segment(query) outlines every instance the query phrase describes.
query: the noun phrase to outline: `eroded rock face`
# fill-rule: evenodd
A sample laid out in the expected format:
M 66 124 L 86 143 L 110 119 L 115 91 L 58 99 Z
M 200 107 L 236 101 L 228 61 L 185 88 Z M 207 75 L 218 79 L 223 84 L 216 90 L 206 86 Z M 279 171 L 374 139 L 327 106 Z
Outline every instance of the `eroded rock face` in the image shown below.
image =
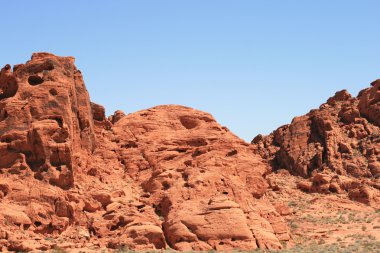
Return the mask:
M 269 161 L 274 170 L 287 169 L 293 174 L 309 179 L 298 184 L 299 188 L 307 192 L 314 192 L 333 193 L 348 192 L 350 198 L 365 203 L 380 207 L 379 179 L 380 141 L 379 102 L 378 98 L 380 83 L 377 81 L 372 83 L 372 87 L 361 91 L 357 97 L 353 97 L 345 90 L 338 92 L 318 109 L 310 111 L 307 115 L 294 118 L 291 124 L 283 126 L 267 136 L 258 136 L 252 142 L 255 152 Z
M 359 97 L 360 95 L 359 109 L 360 113 L 370 121 L 374 123 L 375 125 L 380 126 L 380 80 L 377 80 L 371 83 L 372 87 L 364 90 L 360 92 Z
M 107 118 L 103 107 L 90 102 L 81 74 L 75 67 L 73 57 L 59 57 L 45 53 L 36 53 L 26 64 L 16 65 L 13 69 L 8 65 L 1 70 L 0 84 L 0 247 L 4 250 L 24 251 L 37 250 L 47 250 L 54 247 L 65 249 L 82 248 L 90 249 L 127 247 L 133 249 L 162 249 L 170 247 L 179 250 L 185 250 L 282 248 L 281 242 L 291 242 L 290 234 L 283 218 L 270 203 L 263 198 L 269 186 L 265 177 L 270 171 L 270 167 L 260 156 L 253 153 L 253 147 L 238 138 L 225 128 L 220 126 L 210 114 L 180 106 L 160 106 L 127 115 L 120 111 Z
M 160 106 L 122 117 L 112 128 L 115 135 L 114 142 L 119 144 L 119 156 L 127 174 L 139 182 L 148 196 L 146 200 L 163 220 L 163 230 L 170 247 L 180 250 L 198 250 L 239 248 L 252 249 L 258 247 L 281 248 L 280 237 L 286 241 L 290 239 L 284 221 L 270 204 L 260 199 L 269 186 L 263 176 L 270 171 L 261 158 L 253 154 L 250 146 L 216 123 L 211 115 L 182 106 Z M 282 229 L 277 230 L 268 216 L 279 217 L 273 223 L 281 223 Z M 258 240 L 262 245 L 257 245 Z
M 19 65 L 12 71 L 9 65 L 5 66 L 1 71 L 0 78 L 0 129 L 0 169 L 4 172 L 23 175 L 27 173 L 33 173 L 34 177 L 65 189 L 70 188 L 73 184 L 73 170 L 76 166 L 75 155 L 83 151 L 91 152 L 95 147 L 95 136 L 93 130 L 93 124 L 92 115 L 90 110 L 89 97 L 80 73 L 74 66 L 74 59 L 70 57 L 58 57 L 45 53 L 33 54 L 31 60 L 25 64 Z

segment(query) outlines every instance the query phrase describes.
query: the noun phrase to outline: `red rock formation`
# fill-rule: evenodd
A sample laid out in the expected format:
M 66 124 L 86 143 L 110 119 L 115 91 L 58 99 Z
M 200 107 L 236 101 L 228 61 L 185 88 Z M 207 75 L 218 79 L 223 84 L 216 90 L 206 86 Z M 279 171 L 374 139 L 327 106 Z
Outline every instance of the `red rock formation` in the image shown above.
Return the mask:
M 274 170 L 287 169 L 294 175 L 298 175 L 311 180 L 300 182 L 297 186 L 301 189 L 308 192 L 338 193 L 347 191 L 352 199 L 380 207 L 380 184 L 378 180 L 379 176 L 380 144 L 380 126 L 379 113 L 380 99 L 379 95 L 380 81 L 373 82 L 372 87 L 360 92 L 357 98 L 353 97 L 345 90 L 338 92 L 318 109 L 312 110 L 306 115 L 294 118 L 291 124 L 283 126 L 267 136 L 256 136 L 252 142 L 255 151 L 270 162 Z
M 380 80 L 377 80 L 372 83 L 371 84 L 372 87 L 364 90 L 360 92 L 359 97 L 360 95 L 359 109 L 360 113 L 370 121 L 374 123 L 375 125 L 380 126 Z
M 24 175 L 31 172 L 34 177 L 65 189 L 71 188 L 73 181 L 73 171 L 76 166 L 75 154 L 84 151 L 91 152 L 95 147 L 95 138 L 93 130 L 93 123 L 88 94 L 85 87 L 80 73 L 73 64 L 74 59 L 70 57 L 61 58 L 45 53 L 40 53 L 32 55 L 32 60 L 24 64 L 15 66 L 14 71 L 7 65 L 1 71 L 0 80 L 1 88 L 0 113 L 1 117 L 0 126 L 0 152 L 1 158 L 0 167 L 13 174 Z
M 290 240 L 284 221 L 271 205 L 259 199 L 265 192 L 268 186 L 264 176 L 268 171 L 267 165 L 258 157 L 252 154 L 250 147 L 216 122 L 211 115 L 182 106 L 160 106 L 124 117 L 113 126 L 114 140 L 120 147 L 118 154 L 127 174 L 140 183 L 147 196 L 146 201 L 164 221 L 163 228 L 168 245 L 179 250 L 198 250 L 238 248 L 252 249 L 257 247 L 280 248 L 279 240 Z
M 281 248 L 281 242 L 292 242 L 286 223 L 273 206 L 263 197 L 269 186 L 264 176 L 270 172 L 268 164 L 259 156 L 253 153 L 253 147 L 241 140 L 216 122 L 211 115 L 181 106 L 161 106 L 127 115 L 119 111 L 107 119 L 102 106 L 91 103 L 80 73 L 74 66 L 74 59 L 70 57 L 59 57 L 45 53 L 37 53 L 25 64 L 15 66 L 12 71 L 9 64 L 1 70 L 0 80 L 0 247 L 4 250 L 20 251 L 45 250 L 52 248 L 83 248 L 90 249 L 126 247 L 136 249 L 156 249 L 171 248 L 185 250 Z

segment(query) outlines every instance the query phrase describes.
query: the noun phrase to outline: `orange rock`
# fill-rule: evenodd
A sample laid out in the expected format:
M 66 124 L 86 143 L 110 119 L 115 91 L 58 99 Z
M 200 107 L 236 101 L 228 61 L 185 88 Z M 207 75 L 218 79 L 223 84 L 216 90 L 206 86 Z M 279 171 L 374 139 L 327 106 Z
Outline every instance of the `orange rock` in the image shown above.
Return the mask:
M 364 116 L 368 118 L 368 120 L 372 122 L 378 126 L 380 125 L 380 117 L 378 111 L 379 113 L 380 105 L 380 94 L 379 90 L 380 86 L 380 80 L 377 80 L 371 83 L 372 87 L 364 90 L 360 92 L 359 97 L 360 99 L 358 107 L 359 107 L 360 113 Z
M 224 127 L 220 126 L 211 115 L 186 107 L 174 105 L 159 106 L 127 115 L 120 111 L 107 118 L 103 106 L 90 102 L 80 71 L 76 69 L 73 57 L 60 57 L 47 53 L 35 53 L 30 61 L 12 68 L 7 64 L 0 73 L 0 222 L 7 220 L 1 231 L 0 246 L 5 250 L 27 251 L 48 250 L 57 245 L 65 249 L 82 248 L 120 248 L 125 246 L 131 249 L 141 250 L 173 248 L 179 250 L 220 250 L 268 248 L 282 248 L 281 242 L 292 241 L 285 221 L 264 197 L 270 186 L 264 176 L 271 172 L 268 163 L 253 152 L 253 148 Z M 60 243 L 52 243 L 44 238 L 53 238 Z
M 0 207 L 0 217 L 2 216 L 6 221 L 8 223 L 14 224 L 20 226 L 20 225 L 25 227 L 26 228 L 31 225 L 31 221 L 24 211 L 25 207 L 17 205 L 11 204 L 1 204 Z
M 80 71 L 76 69 L 73 57 L 60 57 L 46 53 L 35 53 L 29 62 L 11 68 L 8 64 L 0 72 L 0 249 L 5 250 L 28 251 L 48 250 L 58 245 L 70 250 L 75 247 L 100 249 L 106 247 L 114 249 L 125 247 L 137 250 L 153 250 L 170 248 L 183 251 L 200 250 L 227 250 L 279 249 L 294 244 L 286 220 L 296 213 L 281 201 L 284 195 L 300 191 L 339 195 L 378 208 L 380 200 L 379 188 L 380 134 L 378 111 L 379 82 L 374 82 L 372 87 L 363 91 L 355 99 L 345 91 L 338 92 L 317 110 L 312 110 L 306 115 L 294 118 L 291 124 L 281 127 L 268 136 L 259 135 L 249 145 L 216 122 L 210 114 L 175 104 L 159 106 L 126 115 L 119 110 L 107 119 L 104 107 L 90 102 Z M 43 238 L 54 238 L 59 244 L 50 242 Z M 273 206 L 269 199 L 275 199 Z
M 268 136 L 258 136 L 251 142 L 255 153 L 259 154 L 268 161 L 274 171 L 281 169 L 287 169 L 291 174 L 301 176 L 310 180 L 298 182 L 297 187 L 306 192 L 333 193 L 341 193 L 345 191 L 354 199 L 375 206 L 380 206 L 379 201 L 369 201 L 369 194 L 365 194 L 357 187 L 363 182 L 375 196 L 380 197 L 380 193 L 376 187 L 376 179 L 379 175 L 380 147 L 380 123 L 379 112 L 380 98 L 379 94 L 380 82 L 374 81 L 371 88 L 361 91 L 357 97 L 353 97 L 345 90 L 338 92 L 318 109 L 312 110 L 306 115 L 294 118 L 291 124 L 280 127 Z M 379 199 L 377 197 L 371 199 Z
M 278 203 L 274 205 L 276 212 L 281 215 L 284 216 L 291 214 L 292 212 L 291 208 L 283 203 Z

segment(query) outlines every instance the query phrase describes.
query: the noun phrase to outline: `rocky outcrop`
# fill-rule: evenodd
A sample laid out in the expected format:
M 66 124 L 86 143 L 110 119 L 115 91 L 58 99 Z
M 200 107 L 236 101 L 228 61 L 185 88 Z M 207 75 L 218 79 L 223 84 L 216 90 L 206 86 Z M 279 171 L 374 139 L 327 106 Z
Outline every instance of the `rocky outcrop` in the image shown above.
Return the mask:
M 380 80 L 377 80 L 371 83 L 372 87 L 361 91 L 359 95 L 360 99 L 359 104 L 359 109 L 360 113 L 370 121 L 374 123 L 375 125 L 380 126 L 380 93 Z
M 260 199 L 267 189 L 268 185 L 264 177 L 268 171 L 268 167 L 259 156 L 253 155 L 250 146 L 219 125 L 211 115 L 181 106 L 160 106 L 123 117 L 112 128 L 115 137 L 113 141 L 120 147 L 118 154 L 125 171 L 137 182 L 141 182 L 141 186 L 146 195 L 147 208 L 153 207 L 156 214 L 163 219 L 163 231 L 170 247 L 180 250 L 190 250 L 229 249 L 236 248 L 253 249 L 259 246 L 266 248 L 281 248 L 280 240 L 288 241 L 290 238 L 284 221 L 270 204 Z M 273 220 L 267 218 L 273 216 Z
M 51 249 L 99 250 L 128 248 L 137 250 L 160 249 L 190 250 L 277 249 L 294 244 L 287 222 L 294 216 L 303 216 L 299 211 L 291 208 L 295 197 L 305 198 L 312 193 L 322 200 L 325 194 L 337 194 L 340 203 L 357 203 L 363 210 L 380 209 L 380 117 L 380 82 L 376 81 L 354 98 L 345 90 L 338 92 L 319 108 L 294 119 L 291 124 L 283 126 L 267 136 L 258 135 L 249 145 L 217 123 L 210 114 L 182 106 L 174 105 L 159 106 L 129 114 L 119 111 L 106 118 L 104 106 L 91 102 L 80 72 L 76 69 L 73 57 L 60 57 L 46 53 L 35 53 L 29 62 L 12 67 L 7 64 L 0 73 L 0 247 L 2 251 L 43 251 Z
M 291 124 L 280 127 L 268 136 L 256 136 L 252 142 L 255 152 L 270 162 L 274 171 L 281 169 L 286 169 L 293 174 L 309 179 L 298 184 L 299 188 L 308 192 L 322 192 L 327 193 L 348 192 L 351 198 L 362 202 L 380 207 L 379 179 L 380 141 L 380 125 L 378 109 L 380 102 L 378 98 L 380 83 L 376 80 L 370 88 L 361 91 L 357 97 L 353 97 L 345 90 L 338 92 L 318 109 L 312 110 L 306 115 L 294 118 Z
M 73 175 L 77 162 L 74 157 L 81 152 L 91 152 L 95 147 L 95 138 L 93 128 L 93 121 L 90 106 L 89 97 L 80 72 L 74 67 L 74 59 L 70 57 L 58 57 L 45 53 L 33 54 L 32 59 L 25 64 L 15 66 L 13 72 L 9 64 L 1 70 L 0 79 L 0 156 L 0 169 L 4 172 L 20 175 L 33 174 L 35 178 L 64 189 L 68 189 L 73 186 Z
M 14 66 L 13 71 L 8 64 L 0 72 L 0 246 L 1 250 L 21 251 L 82 248 L 89 249 L 111 248 L 115 249 L 125 247 L 138 250 L 171 248 L 179 250 L 282 248 L 284 244 L 292 242 L 285 220 L 264 197 L 269 186 L 265 177 L 271 171 L 267 162 L 253 152 L 253 147 L 232 134 L 228 129 L 219 125 L 211 115 L 187 107 L 171 105 L 157 107 L 127 115 L 120 111 L 107 118 L 104 107 L 90 102 L 80 71 L 76 69 L 73 57 L 59 57 L 46 53 L 37 53 L 25 64 Z

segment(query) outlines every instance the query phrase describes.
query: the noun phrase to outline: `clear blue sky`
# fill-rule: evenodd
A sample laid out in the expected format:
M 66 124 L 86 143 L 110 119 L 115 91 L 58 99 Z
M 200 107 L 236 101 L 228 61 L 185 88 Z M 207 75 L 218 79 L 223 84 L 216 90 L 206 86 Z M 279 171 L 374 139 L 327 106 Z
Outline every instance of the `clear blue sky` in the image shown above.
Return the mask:
M 290 122 L 294 116 L 301 115 L 318 106 L 337 91 L 345 88 L 355 95 L 372 81 L 380 77 L 380 23 L 379 19 L 380 1 L 359 0 L 245 0 L 162 0 L 108 1 L 84 0 L 46 1 L 12 0 L 1 3 L 0 65 L 22 63 L 29 59 L 32 52 L 46 51 L 65 56 L 75 56 L 77 65 L 82 71 L 92 100 L 105 106 L 109 115 L 119 108 L 129 113 L 161 104 L 182 104 L 212 113 L 217 120 L 248 142 L 258 133 L 268 133 L 279 126 Z

